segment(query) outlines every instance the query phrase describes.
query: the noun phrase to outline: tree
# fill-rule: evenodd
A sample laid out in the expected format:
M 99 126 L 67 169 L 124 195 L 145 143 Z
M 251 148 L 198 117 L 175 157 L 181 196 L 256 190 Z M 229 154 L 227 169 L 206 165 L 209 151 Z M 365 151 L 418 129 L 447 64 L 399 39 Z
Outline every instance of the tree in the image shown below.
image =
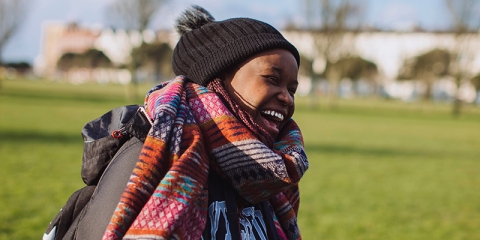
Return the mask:
M 448 75 L 449 71 L 448 67 L 450 64 L 451 53 L 445 50 L 437 49 L 433 49 L 433 50 L 412 58 L 405 60 L 397 78 L 400 80 L 419 80 L 425 83 L 426 89 L 423 99 L 428 100 L 431 98 L 433 82 L 440 77 Z
M 480 85 L 480 73 L 479 73 L 474 77 L 473 77 L 471 81 L 473 85 L 475 88 L 476 92 L 475 103 L 480 103 L 479 101 Z
M 173 52 L 170 46 L 166 43 L 157 43 L 150 43 L 152 44 L 144 43 L 139 47 L 132 50 L 132 56 L 137 59 L 140 59 L 139 66 L 143 66 L 152 70 L 154 76 L 154 80 L 158 82 L 163 79 L 175 76 L 171 67 L 171 60 Z
M 452 111 L 454 116 L 458 116 L 461 111 L 461 107 L 462 103 L 459 88 L 463 81 L 473 78 L 471 71 L 472 63 L 475 58 L 475 51 L 472 51 L 477 48 L 478 42 L 478 30 L 480 27 L 480 15 L 474 11 L 480 7 L 480 0 L 445 0 L 448 8 L 454 21 L 454 25 L 452 27 L 452 31 L 455 35 L 455 45 L 450 66 L 450 70 L 454 78 L 457 89 Z
M 107 9 L 107 16 L 111 21 L 114 26 L 120 27 L 129 30 L 136 30 L 141 32 L 147 29 L 152 20 L 157 12 L 166 2 L 166 0 L 137 0 L 133 1 L 129 0 L 115 0 Z
M 353 82 L 354 90 L 355 94 L 359 94 L 358 87 L 358 83 L 360 79 L 373 80 L 375 79 L 378 73 L 378 69 L 376 64 L 370 61 L 364 59 L 358 56 L 350 56 L 343 58 L 334 63 L 327 64 L 325 71 L 326 75 L 330 71 L 337 71 L 339 75 L 339 79 L 348 78 Z
M 352 0 L 342 0 L 338 1 L 328 0 L 304 0 L 307 20 L 307 28 L 313 35 L 315 47 L 318 52 L 318 56 L 326 63 L 325 66 L 332 66 L 329 71 L 324 72 L 324 76 L 329 80 L 330 92 L 331 106 L 336 106 L 337 92 L 338 83 L 341 78 L 339 70 L 334 67 L 335 62 L 352 54 L 354 50 L 352 44 L 346 43 L 352 39 L 360 29 L 364 11 L 360 3 Z M 314 60 L 311 64 L 315 64 Z
M 76 59 L 78 54 L 67 52 L 69 53 L 65 53 L 58 59 L 57 64 L 57 69 L 65 72 L 75 67 L 77 67 L 77 61 Z
M 148 28 L 155 16 L 155 15 L 168 0 L 115 0 L 108 7 L 106 11 L 106 17 L 110 20 L 112 25 L 124 29 L 138 31 L 141 35 Z M 132 84 L 136 86 L 138 82 L 136 75 L 138 67 L 141 65 L 142 59 L 138 59 L 143 55 L 132 54 L 131 57 L 130 69 L 132 73 Z M 133 98 L 136 99 L 137 92 L 136 87 L 134 87 L 134 93 Z M 142 36 L 141 43 L 145 42 Z
M 20 25 L 25 18 L 28 4 L 28 0 L 0 0 L 0 66 L 2 62 L 1 57 L 3 48 L 7 42 L 13 35 Z
M 67 71 L 73 68 L 87 68 L 91 69 L 96 68 L 109 68 L 113 66 L 111 61 L 103 52 L 96 49 L 90 49 L 85 52 L 80 54 L 74 53 L 66 53 L 61 56 L 57 62 L 57 68 L 62 71 Z

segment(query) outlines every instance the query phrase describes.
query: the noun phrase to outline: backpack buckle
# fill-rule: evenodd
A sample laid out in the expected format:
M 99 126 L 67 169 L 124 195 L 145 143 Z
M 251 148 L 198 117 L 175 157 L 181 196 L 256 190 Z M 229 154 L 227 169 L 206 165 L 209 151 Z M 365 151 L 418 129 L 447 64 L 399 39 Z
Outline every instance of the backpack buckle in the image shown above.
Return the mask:
M 111 136 L 114 138 L 118 139 L 123 137 L 123 134 L 121 130 L 114 130 L 113 132 L 112 130 Z

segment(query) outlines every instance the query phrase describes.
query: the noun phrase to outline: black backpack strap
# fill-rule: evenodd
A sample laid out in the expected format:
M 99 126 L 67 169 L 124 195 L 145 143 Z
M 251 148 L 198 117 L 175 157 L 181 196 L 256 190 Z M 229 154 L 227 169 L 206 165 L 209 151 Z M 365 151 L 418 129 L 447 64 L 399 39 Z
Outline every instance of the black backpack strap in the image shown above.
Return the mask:
M 89 201 L 95 189 L 95 186 L 86 186 L 72 194 L 60 211 L 52 221 L 49 225 L 46 231 L 47 234 L 53 234 L 55 240 L 62 239 L 65 235 L 69 228 L 86 205 Z
M 225 199 L 227 211 L 227 218 L 229 223 L 229 227 L 231 231 L 232 235 L 232 240 L 240 240 L 241 238 L 239 214 L 238 213 L 238 207 L 236 201 L 236 193 L 233 189 L 233 188 L 228 185 L 227 181 L 224 180 L 219 183 L 223 184 L 223 188 L 225 192 L 225 195 L 226 199 Z
M 74 239 L 76 234 L 76 230 L 85 215 L 88 211 L 88 206 L 96 193 L 97 184 L 104 174 L 105 170 L 111 165 L 112 159 L 119 158 L 118 155 L 124 156 L 116 161 L 114 172 L 110 171 L 110 175 L 117 175 L 120 173 L 123 182 L 118 191 L 123 189 L 134 165 L 138 158 L 138 155 L 152 125 L 143 108 L 136 105 L 132 105 L 114 109 L 108 112 L 101 117 L 94 120 L 86 124 L 82 132 L 83 137 L 85 141 L 84 146 L 84 154 L 82 162 L 82 177 L 87 186 L 77 191 L 70 197 L 65 205 L 49 225 L 43 239 Z M 120 182 L 118 178 L 113 178 L 103 185 L 107 187 Z M 128 172 L 122 173 L 121 169 Z
M 148 133 L 151 128 L 152 124 L 151 120 L 148 118 L 146 113 L 143 107 L 139 107 L 137 111 L 133 117 L 125 124 L 124 129 L 128 134 L 137 138 L 141 141 L 144 142 Z
M 110 163 L 103 174 L 90 200 L 82 212 L 72 224 L 63 240 L 80 239 L 101 239 L 106 229 L 121 196 L 138 159 L 140 153 L 144 143 L 133 137 L 122 146 Z
M 140 140 L 144 141 L 151 127 L 149 119 L 145 114 L 142 107 L 135 105 L 131 105 L 113 109 L 102 116 L 86 124 L 82 131 L 84 142 L 84 150 L 82 162 L 82 168 L 81 175 L 86 185 L 96 185 L 101 176 L 111 160 L 124 143 L 134 136 Z
M 262 214 L 264 217 L 264 221 L 266 225 L 270 240 L 281 240 L 281 239 L 277 231 L 273 218 L 274 213 L 273 209 L 266 199 L 259 204 L 261 204 L 261 208 Z

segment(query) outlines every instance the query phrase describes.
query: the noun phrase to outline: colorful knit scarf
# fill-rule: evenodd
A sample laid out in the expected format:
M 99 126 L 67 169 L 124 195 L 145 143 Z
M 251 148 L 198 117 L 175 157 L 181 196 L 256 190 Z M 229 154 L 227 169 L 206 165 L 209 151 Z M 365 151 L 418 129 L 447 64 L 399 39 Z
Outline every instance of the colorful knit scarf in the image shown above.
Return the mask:
M 240 121 L 231 114 L 216 94 L 205 87 L 190 82 L 180 76 L 151 90 L 147 96 L 145 103 L 147 112 L 154 121 L 138 160 L 105 233 L 103 239 L 200 239 L 207 220 L 208 188 L 207 180 L 209 170 L 216 171 L 231 184 L 241 197 L 253 204 L 266 200 L 271 204 L 275 213 L 274 222 L 280 236 L 286 239 L 301 239 L 296 218 L 299 205 L 298 182 L 308 167 L 308 163 L 303 147 L 303 140 L 298 127 L 292 119 L 283 128 L 273 150 L 267 147 L 253 136 Z

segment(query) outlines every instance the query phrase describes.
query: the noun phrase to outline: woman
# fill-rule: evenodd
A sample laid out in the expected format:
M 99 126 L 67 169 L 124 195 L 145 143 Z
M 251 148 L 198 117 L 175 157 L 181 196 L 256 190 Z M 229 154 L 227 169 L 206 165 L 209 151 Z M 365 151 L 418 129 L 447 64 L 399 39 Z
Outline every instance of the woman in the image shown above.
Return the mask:
M 182 34 L 174 50 L 172 62 L 174 73 L 180 76 L 156 87 L 147 94 L 145 108 L 154 125 L 145 141 L 138 161 L 104 235 L 103 239 L 272 239 L 301 239 L 296 220 L 299 204 L 298 182 L 308 167 L 300 130 L 291 118 L 294 112 L 294 95 L 298 84 L 297 77 L 299 62 L 299 53 L 275 28 L 263 22 L 246 18 L 238 18 L 216 21 L 205 9 L 195 6 L 185 12 L 177 21 L 176 30 Z

